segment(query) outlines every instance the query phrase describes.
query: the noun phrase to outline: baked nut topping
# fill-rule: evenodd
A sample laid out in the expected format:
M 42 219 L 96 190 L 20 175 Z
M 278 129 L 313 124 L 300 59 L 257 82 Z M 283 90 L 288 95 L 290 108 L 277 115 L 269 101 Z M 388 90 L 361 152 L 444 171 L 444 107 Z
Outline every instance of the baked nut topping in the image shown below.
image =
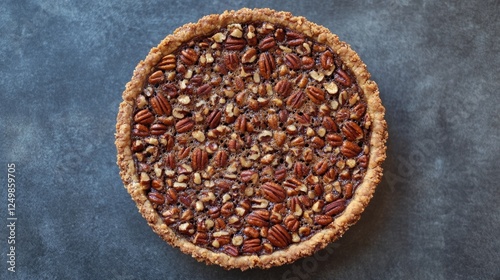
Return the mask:
M 370 80 L 364 64 L 348 46 L 324 28 L 286 13 L 265 9 L 243 10 L 204 17 L 198 24 L 184 26 L 168 37 L 139 64 L 132 80 L 127 86 L 118 117 L 116 142 L 122 179 L 142 213 L 156 232 L 170 243 L 199 259 L 228 268 L 268 267 L 289 262 L 312 253 L 340 236 L 359 216 L 370 199 L 381 176 L 381 164 L 385 157 L 386 126 L 376 84 Z

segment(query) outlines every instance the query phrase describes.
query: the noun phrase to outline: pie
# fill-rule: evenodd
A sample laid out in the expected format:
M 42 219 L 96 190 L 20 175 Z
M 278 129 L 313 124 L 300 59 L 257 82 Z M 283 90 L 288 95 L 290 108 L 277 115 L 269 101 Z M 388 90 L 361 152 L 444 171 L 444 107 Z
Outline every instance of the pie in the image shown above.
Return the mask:
M 247 8 L 203 17 L 197 23 L 184 25 L 168 36 L 137 65 L 131 80 L 126 86 L 117 118 L 116 133 L 117 161 L 123 183 L 143 216 L 155 232 L 167 242 L 200 261 L 230 269 L 267 268 L 284 264 L 312 254 L 337 239 L 360 218 L 382 176 L 381 165 L 386 156 L 387 127 L 377 85 L 371 80 L 365 65 L 350 47 L 327 29 L 286 12 Z

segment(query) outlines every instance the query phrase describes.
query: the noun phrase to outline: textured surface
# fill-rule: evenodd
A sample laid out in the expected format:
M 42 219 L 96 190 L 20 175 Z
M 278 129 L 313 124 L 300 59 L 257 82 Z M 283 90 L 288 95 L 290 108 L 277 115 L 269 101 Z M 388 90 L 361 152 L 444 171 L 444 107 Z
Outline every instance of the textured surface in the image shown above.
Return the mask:
M 256 1 L 252 6 L 287 10 L 327 27 L 352 46 L 362 57 L 380 88 L 390 132 L 384 179 L 360 221 L 348 231 L 342 239 L 311 257 L 292 264 L 264 271 L 225 271 L 217 267 L 201 264 L 165 243 L 150 230 L 122 185 L 115 162 L 114 125 L 122 91 L 136 64 L 165 36 L 184 23 L 195 21 L 203 15 L 243 7 L 244 1 L 199 1 L 168 2 L 106 1 L 102 3 L 83 1 L 7 1 L 0 3 L 0 95 L 0 167 L 0 222 L 0 278 L 39 279 L 237 279 L 330 279 L 334 278 L 381 279 L 500 279 L 500 206 L 500 119 L 499 115 L 500 63 L 500 8 L 498 0 L 460 3 L 453 1 L 368 1 L 364 4 L 342 0 L 330 5 L 319 1 L 303 1 L 290 5 L 289 1 Z M 8 162 L 16 163 L 17 187 L 16 274 L 7 272 L 7 205 L 6 175 Z

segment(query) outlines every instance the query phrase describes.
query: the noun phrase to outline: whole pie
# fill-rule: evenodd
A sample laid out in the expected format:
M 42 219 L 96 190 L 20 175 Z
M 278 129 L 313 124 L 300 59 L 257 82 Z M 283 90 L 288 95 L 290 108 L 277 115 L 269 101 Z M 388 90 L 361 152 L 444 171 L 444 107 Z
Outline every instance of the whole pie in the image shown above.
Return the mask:
M 204 17 L 194 24 L 186 24 L 167 37 L 139 63 L 124 92 L 117 119 L 116 142 L 121 178 L 141 213 L 155 232 L 172 245 L 200 260 L 227 268 L 267 268 L 291 262 L 314 253 L 338 238 L 360 218 L 382 176 L 381 164 L 385 158 L 387 132 L 383 108 L 376 83 L 370 80 L 366 67 L 355 52 L 328 29 L 287 13 L 264 9 L 243 9 Z

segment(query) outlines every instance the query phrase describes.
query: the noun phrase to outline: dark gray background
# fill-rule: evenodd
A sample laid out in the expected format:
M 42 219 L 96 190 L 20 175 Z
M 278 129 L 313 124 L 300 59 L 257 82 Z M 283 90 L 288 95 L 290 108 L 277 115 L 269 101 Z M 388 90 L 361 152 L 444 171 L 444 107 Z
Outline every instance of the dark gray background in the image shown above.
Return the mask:
M 500 8 L 499 1 L 317 1 L 256 1 L 252 4 L 241 1 L 95 1 L 33 1 L 3 0 L 0 5 L 0 132 L 0 207 L 0 278 L 37 279 L 418 279 L 500 279 L 500 116 Z M 312 257 L 270 270 L 225 271 L 218 267 L 204 265 L 166 244 L 150 230 L 122 185 L 115 162 L 114 127 L 121 94 L 136 65 L 148 52 L 177 27 L 206 15 L 245 6 L 273 8 L 290 11 L 329 28 L 350 44 L 361 56 L 379 85 L 390 133 L 384 179 L 359 223 L 352 227 L 342 239 Z M 7 214 L 6 165 L 11 162 L 17 165 L 17 227 L 16 235 L 17 273 L 7 273 Z

